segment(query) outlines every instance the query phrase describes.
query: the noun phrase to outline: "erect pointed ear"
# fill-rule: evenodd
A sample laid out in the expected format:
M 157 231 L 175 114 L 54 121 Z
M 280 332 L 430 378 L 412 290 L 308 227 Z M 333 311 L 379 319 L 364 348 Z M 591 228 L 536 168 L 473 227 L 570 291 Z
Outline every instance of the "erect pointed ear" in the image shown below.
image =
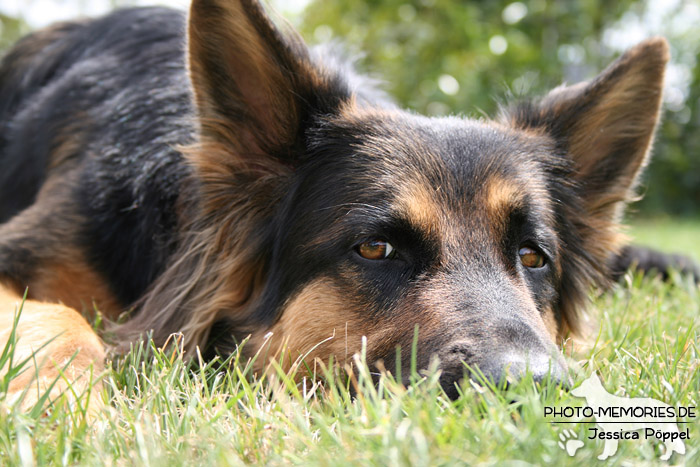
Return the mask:
M 629 199 L 641 170 L 645 166 L 659 116 L 664 78 L 664 70 L 669 57 L 669 46 L 664 38 L 652 38 L 629 50 L 591 82 L 556 89 L 539 102 L 536 109 L 520 109 L 511 116 L 511 123 L 520 128 L 542 128 L 570 155 L 574 165 L 574 176 L 582 187 L 585 206 L 589 212 L 614 218 L 620 213 L 620 203 Z
M 301 131 L 300 127 L 313 106 L 327 105 L 332 98 L 327 77 L 312 65 L 307 47 L 299 36 L 289 26 L 278 30 L 257 0 L 193 0 L 189 14 L 188 38 L 189 69 L 199 118 L 201 137 L 205 142 L 222 143 L 239 155 L 283 153 L 294 144 Z
M 551 189 L 553 198 L 558 200 L 557 208 L 567 254 L 563 256 L 561 284 L 562 295 L 558 313 L 563 330 L 577 330 L 577 309 L 584 300 L 591 282 L 604 283 L 609 279 L 608 265 L 612 256 L 619 252 L 626 240 L 620 233 L 618 224 L 625 205 L 633 196 L 636 183 L 647 161 L 660 110 L 665 66 L 669 58 L 668 44 L 663 38 L 652 38 L 629 50 L 592 81 L 555 89 L 541 100 L 517 105 L 503 116 L 510 126 L 543 136 L 554 143 L 556 151 L 549 160 L 554 174 Z

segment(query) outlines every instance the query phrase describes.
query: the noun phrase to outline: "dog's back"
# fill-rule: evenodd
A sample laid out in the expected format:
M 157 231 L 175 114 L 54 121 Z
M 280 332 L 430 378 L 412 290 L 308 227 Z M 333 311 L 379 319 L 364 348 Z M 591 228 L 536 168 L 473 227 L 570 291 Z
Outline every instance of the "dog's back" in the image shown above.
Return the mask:
M 185 71 L 184 52 L 185 14 L 160 8 L 122 10 L 99 20 L 61 24 L 26 37 L 4 58 L 0 70 L 0 166 L 0 222 L 7 221 L 40 197 L 57 200 L 54 212 L 43 202 L 41 210 L 21 221 L 53 224 L 54 233 L 39 240 L 27 238 L 25 248 L 0 243 L 0 265 L 24 265 L 19 278 L 32 276 L 32 264 L 53 264 L 74 253 L 71 248 L 77 240 L 90 248 L 82 262 L 111 284 L 112 301 L 124 307 L 139 297 L 163 266 L 175 225 L 175 204 L 181 189 L 180 182 L 186 170 L 177 147 L 193 141 L 191 92 Z M 15 235 L 14 220 L 2 226 L 3 238 Z M 21 261 L 7 256 L 26 255 Z

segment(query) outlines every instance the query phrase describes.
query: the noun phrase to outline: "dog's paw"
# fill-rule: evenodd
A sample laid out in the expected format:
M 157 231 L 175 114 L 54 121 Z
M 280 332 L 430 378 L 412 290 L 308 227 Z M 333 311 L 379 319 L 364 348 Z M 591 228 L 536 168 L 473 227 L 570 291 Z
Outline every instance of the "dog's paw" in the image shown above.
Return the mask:
M 574 456 L 579 448 L 581 448 L 584 444 L 582 441 L 577 439 L 577 435 L 570 429 L 564 429 L 559 436 L 560 441 L 558 442 L 559 447 L 567 452 L 569 456 Z
M 105 349 L 101 341 L 89 324 L 78 311 L 60 304 L 25 300 L 11 293 L 0 284 L 0 351 L 13 356 L 6 366 L 0 369 L 0 377 L 9 377 L 4 400 L 25 412 L 33 411 L 38 404 L 47 407 L 62 398 L 76 407 L 91 414 L 101 407 L 99 394 L 101 390 L 100 378 L 104 370 Z

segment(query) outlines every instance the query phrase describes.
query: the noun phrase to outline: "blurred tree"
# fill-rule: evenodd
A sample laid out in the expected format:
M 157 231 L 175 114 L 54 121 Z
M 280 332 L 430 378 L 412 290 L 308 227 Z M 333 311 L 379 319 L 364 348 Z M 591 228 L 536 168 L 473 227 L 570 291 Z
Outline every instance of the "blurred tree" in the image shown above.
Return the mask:
M 499 0 L 472 2 L 457 0 L 376 0 L 371 2 L 314 0 L 307 8 L 301 24 L 306 36 L 321 42 L 334 37 L 367 54 L 363 64 L 369 70 L 381 72 L 387 81 L 389 90 L 401 103 L 424 113 L 439 114 L 458 112 L 472 113 L 476 108 L 491 113 L 495 107 L 494 96 L 502 96 L 507 88 L 517 95 L 543 92 L 562 80 L 575 81 L 588 77 L 609 60 L 610 51 L 604 50 L 599 39 L 607 25 L 618 19 L 634 3 L 630 1 L 608 2 L 604 0 L 556 1 L 535 0 L 525 3 Z
M 700 213 L 700 65 L 696 64 L 692 72 L 692 79 L 686 103 L 681 110 L 674 112 L 668 110 L 657 135 L 657 140 L 645 185 L 647 190 L 639 208 L 643 212 L 696 215 Z
M 4 50 L 8 47 L 19 37 L 23 34 L 27 33 L 29 29 L 25 22 L 20 18 L 14 18 L 0 13 L 0 51 Z

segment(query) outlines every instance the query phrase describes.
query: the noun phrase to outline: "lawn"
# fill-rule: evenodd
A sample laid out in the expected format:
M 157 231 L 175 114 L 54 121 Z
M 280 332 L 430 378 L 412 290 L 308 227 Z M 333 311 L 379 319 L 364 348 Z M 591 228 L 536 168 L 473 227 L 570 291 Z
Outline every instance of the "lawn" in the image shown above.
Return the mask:
M 694 257 L 695 261 L 700 261 L 700 218 L 671 219 L 658 217 L 656 218 L 648 218 L 634 219 L 628 233 L 638 244 L 649 245 L 668 252 L 679 252 Z
M 0 397 L 0 465 L 66 464 L 129 465 L 236 465 L 246 463 L 324 465 L 444 465 L 453 464 L 514 465 L 577 465 L 594 462 L 603 449 L 603 440 L 586 440 L 588 423 L 552 424 L 544 414 L 545 407 L 582 406 L 583 400 L 554 385 L 537 386 L 527 379 L 506 389 L 490 389 L 477 382 L 465 382 L 461 399 L 453 402 L 443 396 L 434 371 L 415 376 L 415 383 L 406 389 L 385 375 L 375 387 L 360 359 L 349 384 L 360 391 L 353 399 L 343 379 L 331 371 L 315 384 L 308 380 L 296 385 L 289 375 L 273 370 L 258 378 L 251 377 L 244 361 L 214 362 L 190 371 L 178 356 L 142 347 L 114 365 L 105 377 L 107 407 L 88 423 L 79 411 L 69 411 L 59 402 L 48 412 L 23 414 Z M 626 397 L 652 397 L 676 406 L 699 406 L 700 385 L 699 288 L 679 276 L 669 284 L 628 274 L 625 284 L 608 293 L 594 293 L 593 309 L 598 319 L 588 348 L 578 346 L 569 357 L 577 369 L 572 373 L 576 386 L 596 369 L 607 391 Z M 700 256 L 700 222 L 643 221 L 630 231 L 639 242 Z M 661 452 L 659 443 L 645 439 L 620 441 L 617 454 L 604 463 L 611 465 L 656 465 Z M 685 455 L 674 454 L 670 461 L 675 464 L 700 465 L 700 424 L 695 419 L 678 427 L 691 430 Z M 565 427 L 585 443 L 572 458 L 557 443 Z

